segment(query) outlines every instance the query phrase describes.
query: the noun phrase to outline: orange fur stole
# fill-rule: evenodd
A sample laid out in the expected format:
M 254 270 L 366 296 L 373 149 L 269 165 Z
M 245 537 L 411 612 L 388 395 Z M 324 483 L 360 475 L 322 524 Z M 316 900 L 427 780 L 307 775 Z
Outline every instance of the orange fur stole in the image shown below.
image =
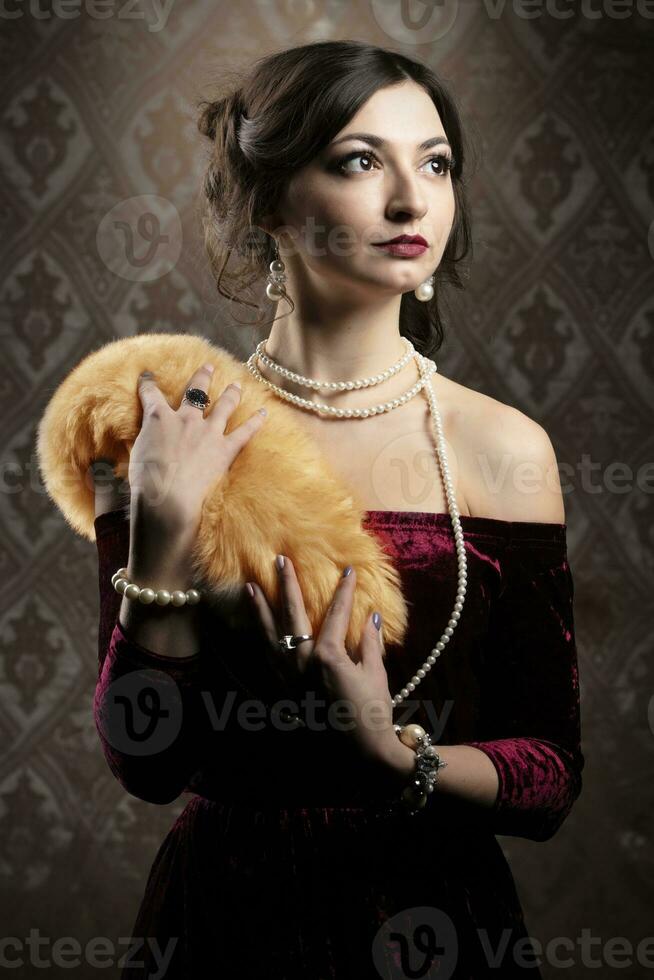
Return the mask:
M 255 380 L 245 366 L 225 350 L 198 336 L 154 333 L 114 340 L 84 358 L 59 385 L 40 420 L 37 437 L 37 456 L 46 491 L 76 532 L 94 542 L 94 488 L 87 471 L 94 459 L 107 458 L 116 461 L 115 476 L 127 480 L 130 451 L 141 428 L 142 408 L 137 389 L 138 375 L 147 368 L 155 373 L 155 381 L 172 408 L 179 407 L 190 375 L 207 362 L 216 367 L 208 393 L 215 399 L 232 380 L 242 383 L 241 401 L 227 423 L 226 433 L 242 423 L 263 403 L 269 412 L 265 424 L 239 453 L 229 471 L 207 492 L 189 577 L 221 600 L 237 604 L 246 581 L 255 580 L 264 591 L 275 614 L 279 613 L 280 591 L 273 560 L 278 552 L 289 556 L 295 568 L 314 636 L 318 635 L 324 615 L 333 598 L 342 570 L 348 563 L 354 565 L 357 581 L 346 646 L 356 650 L 368 616 L 375 610 L 382 612 L 384 643 L 402 643 L 407 627 L 407 608 L 398 573 L 376 537 L 362 527 L 363 510 L 356 505 L 352 495 L 330 469 L 320 449 L 294 417 L 296 411 Z

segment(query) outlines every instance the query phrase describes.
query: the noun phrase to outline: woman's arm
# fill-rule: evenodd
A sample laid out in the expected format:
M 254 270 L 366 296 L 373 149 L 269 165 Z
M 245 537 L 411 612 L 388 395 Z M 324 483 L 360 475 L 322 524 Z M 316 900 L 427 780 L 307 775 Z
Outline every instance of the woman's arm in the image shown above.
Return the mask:
M 200 604 L 176 607 L 171 604 L 162 607 L 155 603 L 147 604 L 123 596 L 120 608 L 119 621 L 125 634 L 135 643 L 166 657 L 181 659 L 197 655 L 201 644 L 203 610 Z M 141 587 L 148 586 L 154 589 L 166 589 L 171 592 L 178 590 L 185 591 L 193 585 L 190 580 L 192 541 L 158 541 L 155 548 L 135 539 L 133 531 L 130 536 L 129 555 L 126 565 L 128 578 Z
M 460 745 L 448 746 L 437 745 L 438 756 L 448 765 L 438 771 L 437 788 L 439 793 L 456 798 L 478 807 L 489 809 L 494 807 L 498 796 L 499 784 L 497 769 L 486 753 L 465 743 Z M 385 781 L 386 792 L 390 795 L 397 795 L 408 785 L 415 768 L 415 752 L 398 740 L 388 760 Z
M 202 683 L 200 651 L 193 657 L 167 657 L 138 644 L 118 620 L 122 597 L 112 588 L 111 577 L 116 569 L 127 564 L 130 538 L 130 525 L 123 508 L 98 514 L 95 523 L 99 568 L 100 613 L 98 657 L 99 669 L 94 701 L 94 716 L 104 755 L 111 771 L 128 793 L 148 802 L 161 804 L 171 802 L 183 791 L 191 776 L 200 766 L 200 752 L 204 737 L 200 723 L 205 711 L 201 696 Z
M 582 772 L 585 762 L 581 747 L 580 692 L 573 609 L 574 585 L 564 540 L 558 544 L 516 541 L 507 554 L 506 584 L 493 612 L 493 644 L 484 681 L 485 715 L 483 723 L 485 741 L 467 743 L 484 751 L 497 769 L 500 786 L 493 814 L 497 832 L 541 841 L 550 839 L 563 823 L 582 789 Z
M 182 658 L 195 655 L 200 645 L 202 611 L 197 606 L 161 607 L 154 603 L 146 605 L 115 593 L 119 607 L 119 619 L 123 633 L 139 645 L 166 657 Z M 189 546 L 184 543 L 178 545 L 174 542 L 157 542 L 155 547 L 136 541 L 130 535 L 128 550 L 122 565 L 116 562 L 109 575 L 108 587 L 112 588 L 110 578 L 121 567 L 127 567 L 129 579 L 140 585 L 150 585 L 161 588 L 185 590 L 189 588 Z M 123 509 L 127 515 L 130 505 L 130 491 L 126 480 L 120 481 L 114 476 L 112 460 L 98 459 L 89 467 L 94 484 L 96 518 Z
M 584 762 L 581 746 L 579 680 L 573 616 L 573 582 L 564 543 L 522 540 L 509 547 L 502 564 L 503 591 L 492 607 L 488 655 L 480 685 L 483 692 L 480 739 L 451 746 L 437 746 L 437 751 L 449 765 L 438 773 L 437 791 L 485 809 L 494 833 L 543 841 L 550 839 L 560 827 L 581 791 Z M 390 764 L 395 786 L 406 785 L 411 773 L 413 752 L 399 743 Z

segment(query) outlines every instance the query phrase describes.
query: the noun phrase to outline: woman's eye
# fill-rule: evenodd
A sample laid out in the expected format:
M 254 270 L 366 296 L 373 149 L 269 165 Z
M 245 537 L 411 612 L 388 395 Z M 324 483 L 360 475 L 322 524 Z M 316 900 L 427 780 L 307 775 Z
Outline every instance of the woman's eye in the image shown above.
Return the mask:
M 359 161 L 364 160 L 370 162 L 379 162 L 378 158 L 371 152 L 354 151 L 336 162 L 336 168 L 338 172 L 346 174 L 371 172 L 372 166 L 366 166 L 361 170 L 357 170 L 349 168 L 348 164 L 354 161 Z M 449 171 L 453 168 L 454 162 L 452 158 L 446 154 L 439 154 L 429 159 L 423 166 L 431 165 L 437 163 L 440 168 L 440 172 L 431 171 L 437 176 L 446 176 Z
M 337 161 L 337 169 L 341 172 L 350 173 L 358 172 L 351 169 L 346 169 L 346 165 L 354 160 L 364 160 L 371 161 L 376 160 L 376 157 L 372 154 L 368 152 L 356 152 L 356 151 Z M 357 171 L 360 172 L 369 172 L 366 168 L 362 171 Z
M 440 154 L 433 157 L 426 163 L 431 164 L 435 162 L 440 163 L 441 171 L 437 176 L 446 176 L 449 171 L 453 169 L 454 165 L 454 161 L 453 158 L 446 154 Z

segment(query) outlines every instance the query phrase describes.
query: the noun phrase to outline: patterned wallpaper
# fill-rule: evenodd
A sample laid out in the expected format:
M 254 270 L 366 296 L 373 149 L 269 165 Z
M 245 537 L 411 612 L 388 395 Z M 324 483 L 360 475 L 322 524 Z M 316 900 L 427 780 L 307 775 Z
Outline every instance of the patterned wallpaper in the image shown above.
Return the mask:
M 652 655 L 654 379 L 654 14 L 647 2 L 448 2 L 201 2 L 197 0 L 97 4 L 89 0 L 14 0 L 2 7 L 0 240 L 2 339 L 0 377 L 3 484 L 0 555 L 2 565 L 0 847 L 4 931 L 23 943 L 33 929 L 51 938 L 129 937 L 151 861 L 184 801 L 158 808 L 126 795 L 107 769 L 92 720 L 98 608 L 96 549 L 72 534 L 40 485 L 34 445 L 36 423 L 59 381 L 83 356 L 114 337 L 155 330 L 203 333 L 245 358 L 259 338 L 250 327 L 231 326 L 227 308 L 214 295 L 199 234 L 198 199 L 202 154 L 194 122 L 194 103 L 211 89 L 212 69 L 240 65 L 281 47 L 327 38 L 354 38 L 393 47 L 426 61 L 451 84 L 481 152 L 472 192 L 475 256 L 466 294 L 454 299 L 445 349 L 437 359 L 445 374 L 521 409 L 548 429 L 563 469 L 570 564 L 574 575 L 586 764 L 583 794 L 556 838 L 545 844 L 503 837 L 532 934 L 542 942 L 567 936 L 576 951 L 570 977 L 613 975 L 607 945 L 618 936 L 632 944 L 621 978 L 644 976 L 637 944 L 652 934 L 654 675 Z M 592 947 L 600 972 L 580 953 L 583 931 L 601 940 Z M 107 229 L 118 220 L 126 230 L 121 251 Z M 71 976 L 70 968 L 52 966 L 48 977 Z M 549 979 L 560 973 L 551 961 L 542 967 Z M 21 976 L 41 976 L 32 963 Z M 74 976 L 96 975 L 87 965 Z

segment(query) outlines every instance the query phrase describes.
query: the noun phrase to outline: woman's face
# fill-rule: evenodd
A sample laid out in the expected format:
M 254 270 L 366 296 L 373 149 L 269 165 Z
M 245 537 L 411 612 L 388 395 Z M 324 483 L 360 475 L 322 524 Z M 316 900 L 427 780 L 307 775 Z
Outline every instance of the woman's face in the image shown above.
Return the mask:
M 455 216 L 455 200 L 449 168 L 453 156 L 437 108 L 423 88 L 410 81 L 378 90 L 308 166 L 294 174 L 276 214 L 279 221 L 274 230 L 281 236 L 281 255 L 295 280 L 309 279 L 318 291 L 341 283 L 378 296 L 382 290 L 392 294 L 408 292 L 431 275 L 440 263 Z M 412 256 L 395 254 L 374 245 L 402 235 L 422 235 L 428 246 L 423 253 Z M 361 138 L 347 138 L 354 133 L 365 133 L 383 141 L 379 146 Z M 420 148 L 421 142 L 434 141 L 431 146 Z

